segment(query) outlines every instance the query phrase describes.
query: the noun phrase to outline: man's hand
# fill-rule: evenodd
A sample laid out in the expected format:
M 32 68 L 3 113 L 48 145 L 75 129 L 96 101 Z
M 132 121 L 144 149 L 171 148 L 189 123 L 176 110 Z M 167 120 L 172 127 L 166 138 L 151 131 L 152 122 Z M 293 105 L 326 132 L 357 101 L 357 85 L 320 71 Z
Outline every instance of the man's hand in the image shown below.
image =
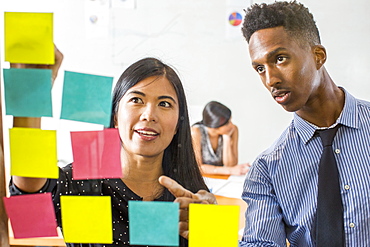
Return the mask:
M 168 189 L 176 198 L 174 202 L 178 202 L 180 207 L 180 218 L 179 227 L 180 235 L 188 240 L 189 232 L 189 227 L 188 223 L 189 217 L 189 203 L 213 204 L 217 204 L 216 197 L 215 199 L 214 195 L 204 190 L 200 190 L 195 194 L 188 190 L 184 188 L 174 180 L 166 176 L 161 176 L 159 179 L 160 184 Z

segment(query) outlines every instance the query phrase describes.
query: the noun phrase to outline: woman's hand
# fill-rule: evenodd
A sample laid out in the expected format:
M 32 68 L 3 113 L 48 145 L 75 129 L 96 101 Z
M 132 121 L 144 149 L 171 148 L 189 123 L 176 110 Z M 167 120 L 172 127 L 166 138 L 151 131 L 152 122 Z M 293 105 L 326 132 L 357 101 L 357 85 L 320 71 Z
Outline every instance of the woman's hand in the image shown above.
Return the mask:
M 208 192 L 204 190 L 200 190 L 195 194 L 188 190 L 184 188 L 174 180 L 166 176 L 161 176 L 159 179 L 160 184 L 168 189 L 176 198 L 174 202 L 178 202 L 180 207 L 180 218 L 179 227 L 180 235 L 188 240 L 189 232 L 189 204 L 193 203 L 208 204 L 217 204 L 216 198 L 213 194 Z
M 54 49 L 55 63 L 50 65 L 44 64 L 31 64 L 11 63 L 10 66 L 11 68 L 32 69 L 48 69 L 52 70 L 52 76 L 51 81 L 53 86 L 53 84 L 58 74 L 59 69 L 62 63 L 64 57 L 62 53 L 58 50 L 58 49 L 54 44 Z M 13 127 L 38 128 L 41 128 L 41 118 L 29 117 L 14 117 L 13 123 Z
M 230 121 L 228 121 L 230 122 L 225 125 L 218 128 L 219 130 L 219 134 L 227 137 L 231 137 L 236 131 L 237 127 Z
M 53 84 L 58 74 L 59 69 L 62 63 L 64 57 L 62 53 L 58 50 L 58 49 L 54 44 L 54 52 L 55 60 L 54 64 L 49 64 L 51 65 L 45 64 L 27 64 L 15 63 L 11 63 L 10 66 L 12 68 L 18 68 L 33 69 L 31 68 L 38 69 L 48 69 L 52 70 L 52 82 Z
M 251 165 L 248 163 L 244 163 L 246 164 L 240 164 L 232 167 L 228 167 L 230 171 L 230 175 L 245 175 L 249 170 Z

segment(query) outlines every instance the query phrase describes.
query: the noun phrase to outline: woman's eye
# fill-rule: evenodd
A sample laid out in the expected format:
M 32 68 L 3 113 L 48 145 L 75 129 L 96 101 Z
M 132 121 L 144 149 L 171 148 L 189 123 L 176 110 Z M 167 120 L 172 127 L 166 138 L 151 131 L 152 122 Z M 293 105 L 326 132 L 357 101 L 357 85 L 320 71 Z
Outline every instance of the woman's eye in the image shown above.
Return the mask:
M 170 103 L 166 101 L 163 101 L 159 103 L 160 106 L 168 108 L 172 106 L 171 103 Z
M 142 103 L 143 102 L 142 99 L 141 99 L 137 97 L 134 97 L 130 99 L 130 102 L 135 103 Z

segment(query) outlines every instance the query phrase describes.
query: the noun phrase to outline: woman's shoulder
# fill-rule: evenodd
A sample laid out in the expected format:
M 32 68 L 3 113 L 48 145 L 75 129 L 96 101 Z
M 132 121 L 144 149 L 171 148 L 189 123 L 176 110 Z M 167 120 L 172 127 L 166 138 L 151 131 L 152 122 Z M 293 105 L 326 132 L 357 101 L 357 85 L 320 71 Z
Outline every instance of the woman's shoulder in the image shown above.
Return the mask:
M 197 123 L 191 126 L 191 130 L 192 134 L 200 134 L 202 128 L 204 128 L 204 124 L 203 126 L 201 123 Z
M 102 190 L 102 184 L 104 179 L 74 179 L 73 176 L 73 163 L 71 163 L 59 169 L 61 170 L 58 183 L 63 185 L 63 182 L 65 187 L 66 187 L 69 192 L 69 194 L 84 195 L 97 195 L 101 194 Z

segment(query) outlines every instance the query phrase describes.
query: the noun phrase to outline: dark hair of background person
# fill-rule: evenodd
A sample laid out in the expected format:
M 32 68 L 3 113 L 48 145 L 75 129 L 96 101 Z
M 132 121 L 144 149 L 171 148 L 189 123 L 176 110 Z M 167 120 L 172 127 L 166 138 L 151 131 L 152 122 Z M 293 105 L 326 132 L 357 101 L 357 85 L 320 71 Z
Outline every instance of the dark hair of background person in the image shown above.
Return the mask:
M 264 3 L 260 4 L 255 4 L 247 9 L 243 24 L 242 30 L 243 34 L 249 44 L 250 38 L 254 32 L 263 29 L 283 26 L 286 32 L 302 44 L 302 42 L 308 43 L 312 46 L 317 45 L 321 43 L 319 32 L 312 14 L 309 11 L 303 4 L 294 1 L 290 2 L 277 2 L 268 5 Z
M 203 110 L 203 114 L 202 112 L 203 117 L 202 121 L 195 123 L 196 124 L 202 124 L 210 128 L 218 128 L 228 123 L 231 117 L 231 110 L 227 107 L 221 103 L 216 101 L 209 101 L 211 102 L 207 103 Z
M 177 131 L 169 146 L 165 150 L 162 165 L 163 171 L 165 175 L 175 180 L 184 187 L 194 193 L 201 189 L 208 190 L 206 185 L 200 172 L 199 167 L 196 161 L 192 143 L 187 103 L 183 87 L 180 79 L 173 69 L 156 58 L 146 58 L 136 62 L 125 70 L 118 80 L 113 92 L 112 108 L 111 123 L 110 127 L 114 128 L 114 122 L 119 107 L 119 103 L 121 99 L 127 91 L 141 81 L 149 77 L 155 76 L 160 77 L 166 77 L 173 86 L 177 94 L 179 102 L 179 115 Z M 164 199 L 168 199 L 167 194 Z

